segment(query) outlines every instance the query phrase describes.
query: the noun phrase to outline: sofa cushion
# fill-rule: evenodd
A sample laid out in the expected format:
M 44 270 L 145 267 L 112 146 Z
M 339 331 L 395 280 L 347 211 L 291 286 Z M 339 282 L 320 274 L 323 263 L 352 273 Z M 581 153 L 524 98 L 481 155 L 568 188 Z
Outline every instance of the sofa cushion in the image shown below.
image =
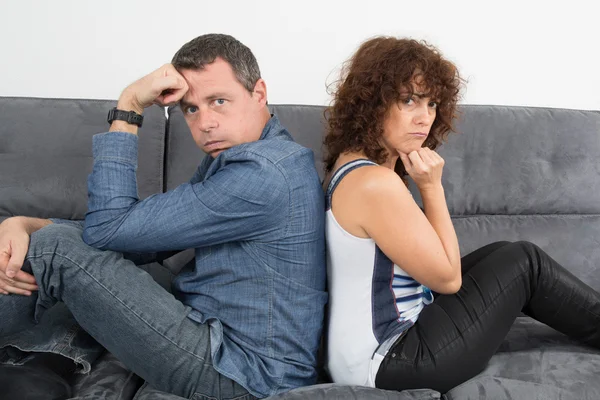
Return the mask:
M 428 389 L 409 390 L 400 392 L 372 388 L 359 386 L 353 386 L 333 384 L 321 384 L 312 386 L 295 389 L 289 392 L 266 398 L 269 400 L 361 400 L 365 399 L 372 400 L 436 400 L 441 398 L 441 393 Z
M 475 106 L 460 107 L 462 114 L 457 123 L 458 134 L 451 134 L 447 143 L 440 148 L 440 154 L 445 158 L 444 183 L 449 208 L 452 215 L 494 214 L 591 214 L 600 214 L 600 164 L 596 161 L 600 150 L 600 111 L 586 111 L 529 107 Z
M 446 396 L 448 400 L 493 399 L 550 399 L 573 400 L 596 400 L 600 398 L 600 351 L 577 343 L 558 332 L 528 317 L 521 317 L 516 321 L 504 342 L 481 374 L 451 390 Z
M 458 237 L 462 256 L 489 243 L 497 241 L 514 241 L 525 240 L 535 243 L 544 250 L 554 259 L 594 289 L 600 291 L 600 224 L 600 215 L 556 214 L 544 214 L 540 215 L 481 215 L 453 216 L 453 224 Z
M 361 400 L 365 399 L 372 400 L 436 400 L 441 399 L 441 393 L 426 389 L 397 392 L 358 386 L 348 386 L 333 384 L 320 384 L 311 386 L 298 388 L 288 392 L 266 398 L 265 400 Z M 133 400 L 183 400 L 183 398 L 175 395 L 169 394 L 153 388 L 145 383 L 136 394 Z
M 116 101 L 0 97 L 0 172 L 0 216 L 24 215 L 45 218 L 52 217 L 70 219 L 83 219 L 87 208 L 87 176 L 91 171 L 93 161 L 91 139 L 94 134 L 109 130 L 106 118 L 108 110 L 116 105 Z M 164 139 L 166 120 L 164 109 L 159 107 L 150 107 L 144 114 L 144 125 L 140 131 L 140 156 L 138 172 L 139 193 L 142 198 L 162 190 Z

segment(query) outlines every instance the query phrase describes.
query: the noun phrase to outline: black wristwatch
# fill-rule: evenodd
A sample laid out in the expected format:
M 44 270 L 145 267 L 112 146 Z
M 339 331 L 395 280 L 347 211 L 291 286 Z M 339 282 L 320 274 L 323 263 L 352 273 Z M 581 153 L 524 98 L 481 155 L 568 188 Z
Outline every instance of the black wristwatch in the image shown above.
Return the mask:
M 142 126 L 143 116 L 133 111 L 128 111 L 120 110 L 115 107 L 109 111 L 107 120 L 110 125 L 114 120 L 121 120 L 125 121 L 130 124 L 136 125 L 140 128 Z

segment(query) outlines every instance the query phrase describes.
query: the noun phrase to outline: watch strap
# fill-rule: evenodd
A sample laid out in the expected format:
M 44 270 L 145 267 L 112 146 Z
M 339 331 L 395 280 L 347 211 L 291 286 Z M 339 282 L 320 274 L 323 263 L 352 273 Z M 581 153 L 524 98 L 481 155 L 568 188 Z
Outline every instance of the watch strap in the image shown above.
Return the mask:
M 120 110 L 115 107 L 108 112 L 107 121 L 110 125 L 114 120 L 119 120 L 126 121 L 127 123 L 141 127 L 143 122 L 143 116 L 133 111 L 128 111 Z

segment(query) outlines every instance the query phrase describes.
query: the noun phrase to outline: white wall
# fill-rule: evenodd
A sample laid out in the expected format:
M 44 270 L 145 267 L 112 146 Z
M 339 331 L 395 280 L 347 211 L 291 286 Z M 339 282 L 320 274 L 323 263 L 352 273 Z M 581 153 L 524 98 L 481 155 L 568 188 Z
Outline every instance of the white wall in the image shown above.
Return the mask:
M 600 110 L 600 24 L 597 0 L 543 1 L 411 0 L 365 0 L 329 1 L 325 0 L 265 1 L 225 0 L 221 1 L 179 0 L 169 2 L 154 0 L 109 0 L 99 1 L 77 0 L 0 0 L 0 96 L 68 97 L 73 98 L 116 98 L 127 84 L 170 60 L 175 51 L 185 42 L 203 33 L 220 32 L 232 34 L 254 51 L 269 89 L 269 102 L 277 103 L 327 104 L 325 83 L 335 79 L 338 67 L 364 39 L 377 34 L 405 36 L 428 40 L 458 65 L 468 83 L 463 103 L 543 106 Z

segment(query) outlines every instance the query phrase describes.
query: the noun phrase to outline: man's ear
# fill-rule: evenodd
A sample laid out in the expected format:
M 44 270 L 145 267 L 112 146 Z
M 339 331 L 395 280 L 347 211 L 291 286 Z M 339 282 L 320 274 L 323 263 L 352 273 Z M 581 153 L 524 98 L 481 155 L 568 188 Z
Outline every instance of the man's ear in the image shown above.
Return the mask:
M 265 81 L 261 78 L 259 79 L 258 79 L 255 85 L 252 95 L 259 103 L 261 106 L 265 106 L 267 103 L 267 90 Z

